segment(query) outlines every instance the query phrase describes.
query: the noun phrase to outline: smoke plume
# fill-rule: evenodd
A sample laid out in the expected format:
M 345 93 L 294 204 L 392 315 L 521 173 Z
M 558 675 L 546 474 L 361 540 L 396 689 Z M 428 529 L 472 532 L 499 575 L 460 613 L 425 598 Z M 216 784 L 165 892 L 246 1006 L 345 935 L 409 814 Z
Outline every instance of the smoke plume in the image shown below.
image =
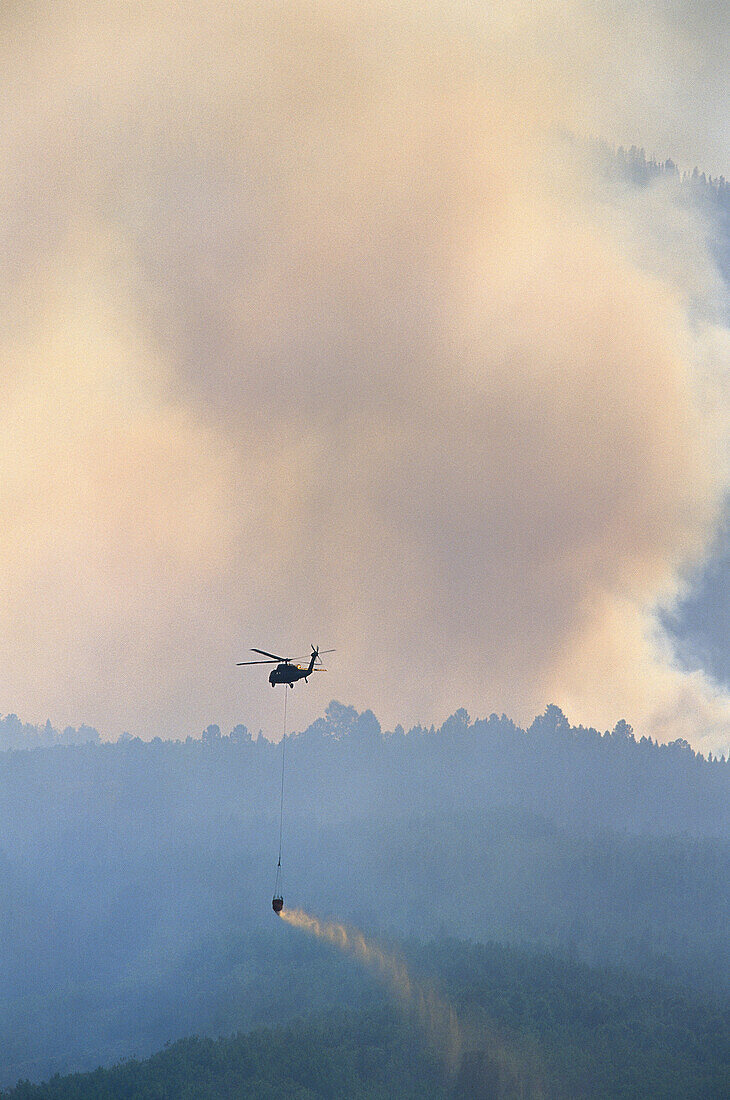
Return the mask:
M 595 131 L 613 111 L 609 137 L 631 137 L 632 118 L 653 103 L 637 58 L 636 35 L 663 44 L 654 79 L 668 86 L 683 44 L 712 25 L 668 26 L 656 4 L 630 23 L 621 4 L 610 37 L 587 3 L 535 6 L 512 2 L 478 16 L 470 5 L 251 3 L 89 4 L 4 5 L 1 56 L 0 198 L 3 206 L 0 520 L 2 708 L 57 725 L 91 723 L 104 733 L 187 734 L 215 720 L 279 731 L 279 707 L 260 670 L 235 670 L 252 645 L 293 657 L 313 643 L 337 647 L 329 674 L 299 691 L 292 721 L 304 725 L 332 695 L 375 710 L 385 723 L 438 722 L 462 704 L 475 715 L 504 710 L 525 723 L 553 700 L 575 721 L 607 727 L 624 716 L 641 732 L 713 747 L 725 742 L 729 701 L 705 676 L 678 671 L 653 618 L 656 606 L 677 596 L 686 568 L 709 546 L 726 486 L 727 397 L 713 383 L 728 366 L 728 342 L 717 315 L 718 282 L 703 244 L 705 229 L 664 191 L 603 201 L 586 158 L 566 152 L 559 131 Z M 678 133 L 702 107 L 682 117 L 680 95 L 666 97 Z
M 355 958 L 375 974 L 396 998 L 403 1010 L 412 1015 L 431 1046 L 442 1059 L 447 1069 L 452 1070 L 457 1066 L 462 1052 L 462 1039 L 457 1015 L 453 1007 L 439 996 L 433 988 L 415 980 L 402 960 L 370 940 L 360 931 L 337 922 L 323 921 L 299 909 L 285 909 L 278 914 L 285 921 L 295 927 L 330 943 L 345 953 Z

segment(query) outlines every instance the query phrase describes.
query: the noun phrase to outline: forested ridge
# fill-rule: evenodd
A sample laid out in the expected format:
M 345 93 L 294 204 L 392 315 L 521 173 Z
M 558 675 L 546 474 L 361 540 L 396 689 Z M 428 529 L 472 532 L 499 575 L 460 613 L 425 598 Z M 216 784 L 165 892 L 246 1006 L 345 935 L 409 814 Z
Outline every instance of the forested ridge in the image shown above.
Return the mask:
M 22 721 L 16 714 L 8 714 L 4 716 L 0 715 L 0 750 L 46 748 L 57 745 L 85 744 L 91 742 L 99 742 L 100 738 L 97 729 L 82 724 L 78 729 L 69 725 L 63 730 L 56 729 L 49 720 L 41 726 Z
M 292 809 L 332 821 L 369 811 L 375 791 L 384 811 L 398 818 L 474 804 L 474 799 L 533 810 L 560 823 L 588 830 L 617 829 L 623 832 L 674 833 L 730 837 L 730 762 L 722 756 L 705 758 L 682 739 L 666 744 L 639 736 L 622 720 L 610 732 L 571 726 L 559 708 L 550 705 L 525 731 L 503 715 L 473 721 L 460 709 L 439 728 L 383 731 L 374 715 L 332 702 L 324 716 L 302 732 L 289 735 L 287 751 L 293 783 L 289 793 Z M 213 794 L 234 817 L 270 812 L 272 788 L 267 781 L 278 766 L 280 748 L 260 735 L 254 740 L 242 724 L 226 736 L 213 724 L 199 737 L 178 741 L 125 739 L 115 742 L 0 754 L 0 793 L 7 818 L 42 784 L 45 807 L 64 816 L 73 811 L 73 794 L 83 795 L 90 810 L 100 813 L 114 805 L 122 814 L 131 803 L 150 818 L 177 819 Z M 23 828 L 33 831 L 32 819 Z

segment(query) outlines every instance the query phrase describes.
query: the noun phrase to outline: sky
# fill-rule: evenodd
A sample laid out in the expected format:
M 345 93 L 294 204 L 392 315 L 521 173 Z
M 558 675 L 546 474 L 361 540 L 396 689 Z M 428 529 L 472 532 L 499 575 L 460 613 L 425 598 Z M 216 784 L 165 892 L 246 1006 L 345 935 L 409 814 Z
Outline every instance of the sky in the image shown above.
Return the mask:
M 661 741 L 683 736 L 704 751 L 729 747 L 730 698 L 709 669 L 683 670 L 659 612 L 687 596 L 692 572 L 713 550 L 727 492 L 729 332 L 722 326 L 727 297 L 706 245 L 712 227 L 678 203 L 668 184 L 638 195 L 606 193 L 581 145 L 565 145 L 564 134 L 644 147 L 648 154 L 729 177 L 727 11 L 720 3 L 341 3 L 26 3 L 0 7 L 0 233 L 0 394 L 0 710 L 28 721 L 94 725 L 104 737 L 196 734 L 211 721 L 281 735 L 283 688 L 272 692 L 263 669 L 236 669 L 252 646 L 298 658 L 314 643 L 331 649 L 327 673 L 290 692 L 290 728 L 311 722 L 331 698 L 374 711 L 384 726 L 439 723 L 461 705 L 475 718 L 496 711 L 527 724 L 552 701 L 574 722 L 610 729 L 620 717 Z

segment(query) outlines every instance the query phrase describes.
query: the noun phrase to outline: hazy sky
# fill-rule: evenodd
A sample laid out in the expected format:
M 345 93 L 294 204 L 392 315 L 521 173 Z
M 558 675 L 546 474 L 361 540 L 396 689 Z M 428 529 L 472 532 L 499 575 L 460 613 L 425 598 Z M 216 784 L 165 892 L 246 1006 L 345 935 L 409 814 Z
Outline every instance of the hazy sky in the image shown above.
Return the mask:
M 702 672 L 680 672 L 653 612 L 712 543 L 727 485 L 729 334 L 720 327 L 722 288 L 703 245 L 708 227 L 676 207 L 670 190 L 606 199 L 577 151 L 567 164 L 558 134 L 595 135 L 729 176 L 727 10 L 720 3 L 240 3 L 25 3 L 0 7 L 1 384 L 0 429 L 1 710 L 32 721 L 97 725 L 102 734 L 185 735 L 216 719 L 225 728 L 239 720 L 277 736 L 283 699 L 266 682 L 267 669 L 235 669 L 251 646 L 303 656 L 310 642 L 337 647 L 327 675 L 292 692 L 292 723 L 301 728 L 333 697 L 375 711 L 385 725 L 438 722 L 461 705 L 476 716 L 502 710 L 525 723 L 552 700 L 573 720 L 606 728 L 623 716 L 640 732 L 723 749 L 728 743 L 730 700 Z

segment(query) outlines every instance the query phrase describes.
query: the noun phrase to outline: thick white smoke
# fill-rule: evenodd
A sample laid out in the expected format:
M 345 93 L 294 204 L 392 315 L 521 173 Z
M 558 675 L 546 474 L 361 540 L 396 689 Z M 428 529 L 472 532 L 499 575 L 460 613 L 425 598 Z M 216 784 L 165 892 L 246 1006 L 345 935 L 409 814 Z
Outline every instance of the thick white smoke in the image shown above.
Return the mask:
M 727 473 L 721 453 L 727 405 L 708 383 L 728 366 L 727 343 L 711 323 L 716 283 L 701 243 L 684 265 L 667 242 L 700 239 L 661 193 L 608 213 L 591 199 L 586 166 L 557 152 L 556 129 L 589 122 L 576 79 L 599 120 L 605 105 L 587 59 L 607 46 L 579 4 L 572 39 L 563 45 L 520 4 L 506 5 L 501 20 L 372 4 L 184 4 L 28 6 L 11 11 L 2 68 L 4 242 L 0 515 L 2 707 L 30 719 L 95 723 L 104 733 L 185 734 L 214 718 L 277 730 L 279 702 L 259 670 L 235 671 L 248 650 L 337 645 L 332 672 L 297 693 L 297 725 L 314 716 L 332 695 L 375 710 L 384 722 L 437 721 L 461 704 L 475 714 L 504 710 L 523 722 L 554 700 L 575 720 L 607 727 L 623 715 L 643 732 L 723 744 L 728 704 L 703 677 L 674 670 L 651 617 L 711 536 Z

